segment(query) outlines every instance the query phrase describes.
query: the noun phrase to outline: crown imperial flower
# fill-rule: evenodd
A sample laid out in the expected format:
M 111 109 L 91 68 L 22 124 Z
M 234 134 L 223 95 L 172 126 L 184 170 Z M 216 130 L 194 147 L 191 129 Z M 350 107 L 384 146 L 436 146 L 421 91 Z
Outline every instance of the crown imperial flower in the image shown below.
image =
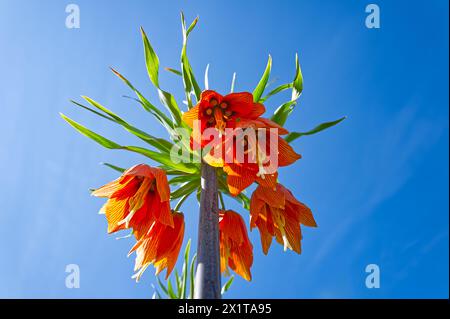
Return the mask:
M 203 132 L 208 128 L 216 128 L 220 134 L 224 133 L 225 128 L 234 128 L 238 122 L 244 119 L 255 119 L 265 112 L 265 107 L 261 104 L 253 102 L 253 95 L 247 92 L 233 93 L 223 96 L 216 92 L 211 90 L 206 90 L 201 93 L 199 102 L 192 108 L 183 114 L 182 119 L 188 126 L 196 130 L 195 124 L 197 120 L 200 127 L 199 132 L 194 132 L 193 137 L 195 142 L 203 146 L 208 142 L 208 139 L 202 139 Z
M 153 264 L 156 269 L 156 276 L 164 269 L 167 269 L 166 279 L 169 277 L 176 263 L 183 240 L 185 227 L 184 217 L 183 213 L 175 212 L 173 214 L 173 227 L 162 223 L 158 221 L 153 222 L 149 230 L 134 246 L 130 251 L 129 256 L 136 250 L 135 270 L 136 274 L 132 277 L 138 281 L 148 266 Z
M 284 250 L 289 249 L 301 254 L 301 240 L 302 238 L 300 224 L 307 226 L 313 227 L 317 226 L 311 211 L 307 206 L 297 200 L 290 191 L 280 184 L 277 184 L 275 189 L 266 187 L 258 186 L 252 195 L 250 205 L 250 213 L 251 217 L 250 226 L 252 230 L 255 226 L 259 229 L 262 246 L 264 254 L 268 253 L 273 237 L 275 237 L 278 242 L 284 246 Z
M 237 213 L 231 210 L 223 210 L 219 212 L 219 227 L 220 245 L 221 267 L 221 272 L 227 274 L 229 273 L 228 266 L 239 275 L 248 281 L 251 281 L 251 274 L 250 269 L 253 263 L 253 247 L 248 237 L 245 223 L 242 217 Z
M 170 208 L 170 191 L 166 175 L 164 170 L 143 164 L 139 164 L 125 171 L 118 179 L 103 186 L 94 191 L 92 195 L 98 197 L 105 197 L 109 198 L 99 212 L 105 214 L 108 222 L 108 233 L 112 233 L 125 229 L 132 228 L 137 240 L 150 228 L 152 221 L 157 220 L 165 225 L 173 226 L 173 220 Z

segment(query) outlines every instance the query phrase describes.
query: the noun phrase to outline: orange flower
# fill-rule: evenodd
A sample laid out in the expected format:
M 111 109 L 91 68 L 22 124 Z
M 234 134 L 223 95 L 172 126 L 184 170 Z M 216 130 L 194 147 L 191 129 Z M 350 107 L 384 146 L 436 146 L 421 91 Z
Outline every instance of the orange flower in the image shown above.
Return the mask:
M 183 213 L 173 212 L 173 227 L 169 226 L 158 221 L 154 221 L 149 230 L 134 246 L 130 251 L 129 255 L 136 251 L 135 269 L 136 274 L 132 277 L 138 281 L 147 267 L 152 263 L 156 269 L 156 276 L 164 269 L 167 268 L 166 277 L 167 280 L 176 263 L 183 240 L 185 226 Z
M 149 165 L 141 164 L 132 167 L 124 172 L 120 178 L 101 187 L 92 193 L 93 196 L 109 198 L 99 212 L 105 214 L 108 222 L 108 233 L 112 233 L 124 229 L 132 228 L 137 239 L 143 236 L 149 229 L 153 221 L 157 220 L 163 224 L 173 226 L 173 221 L 170 209 L 170 190 L 165 172 L 161 169 L 148 166 Z
M 277 182 L 278 173 L 276 172 L 272 174 L 261 174 L 260 167 L 258 164 L 252 163 L 246 163 L 242 164 L 234 163 L 230 163 L 232 164 L 227 164 L 223 167 L 223 171 L 227 174 L 227 180 L 228 189 L 231 195 L 234 196 L 240 195 L 239 194 L 253 183 L 256 182 L 260 185 L 270 188 L 274 188 Z
M 253 102 L 253 95 L 247 92 L 237 93 L 233 93 L 223 96 L 212 90 L 207 90 L 202 92 L 199 103 L 181 116 L 184 122 L 190 127 L 194 129 L 194 120 L 200 120 L 200 132 L 194 136 L 194 141 L 204 146 L 208 141 L 202 140 L 200 135 L 208 128 L 216 128 L 219 132 L 223 133 L 225 128 L 232 128 L 236 126 L 236 123 L 243 119 L 255 119 L 265 112 L 265 107 L 261 104 Z
M 221 264 L 221 272 L 229 273 L 228 266 L 239 275 L 250 282 L 251 279 L 251 274 L 250 269 L 253 263 L 253 247 L 249 239 L 243 218 L 237 213 L 231 210 L 219 211 L 220 248 Z
M 284 245 L 284 250 L 290 249 L 300 254 L 301 252 L 301 240 L 302 238 L 300 224 L 307 226 L 313 227 L 317 226 L 310 209 L 305 205 L 297 200 L 290 191 L 280 184 L 276 184 L 276 189 L 259 186 L 253 193 L 251 198 L 250 209 L 251 220 L 250 223 L 251 230 L 256 226 L 259 230 L 264 254 L 268 253 L 273 238 L 274 236 L 279 243 Z
M 236 128 L 242 128 L 242 131 L 226 136 L 224 142 L 214 147 L 209 153 L 205 155 L 204 159 L 209 165 L 217 167 L 222 167 L 227 176 L 227 182 L 230 193 L 235 196 L 255 182 L 266 187 L 275 187 L 278 174 L 277 171 L 279 167 L 287 166 L 293 163 L 302 156 L 296 153 L 293 149 L 280 135 L 287 134 L 287 130 L 270 120 L 263 118 L 258 118 L 251 120 L 243 120 L 236 124 Z M 260 140 L 260 135 L 264 137 L 264 141 Z M 240 142 L 244 147 L 239 147 Z

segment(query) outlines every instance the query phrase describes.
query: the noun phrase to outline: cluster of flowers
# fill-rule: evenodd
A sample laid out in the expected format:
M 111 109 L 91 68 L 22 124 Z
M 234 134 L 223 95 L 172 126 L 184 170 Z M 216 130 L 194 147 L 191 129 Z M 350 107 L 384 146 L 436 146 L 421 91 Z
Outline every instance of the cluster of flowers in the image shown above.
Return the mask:
M 255 103 L 251 93 L 233 93 L 223 96 L 212 90 L 205 90 L 201 95 L 199 102 L 187 112 L 183 114 L 183 121 L 193 130 L 191 147 L 205 148 L 211 141 L 203 136 L 204 131 L 213 128 L 219 132 L 221 138 L 208 151 L 203 159 L 210 165 L 222 170 L 227 176 L 226 182 L 230 195 L 237 196 L 255 182 L 259 185 L 252 194 L 250 202 L 250 229 L 258 228 L 264 254 L 268 253 L 273 237 L 287 249 L 300 253 L 302 236 L 300 225 L 315 227 L 316 223 L 310 209 L 294 197 L 291 192 L 278 182 L 278 167 L 291 165 L 301 157 L 281 136 L 289 133 L 286 129 L 266 118 L 261 117 L 265 111 L 265 107 L 259 103 Z M 151 264 L 155 266 L 157 274 L 166 268 L 168 277 L 173 269 L 182 244 L 185 226 L 183 214 L 170 209 L 170 188 L 164 170 L 141 164 L 129 169 L 118 179 L 94 191 L 92 195 L 109 199 L 101 210 L 106 215 L 109 233 L 125 229 L 131 229 L 137 242 L 129 253 L 136 252 L 135 276 L 138 280 L 145 269 Z M 247 280 L 251 280 L 251 267 L 253 263 L 253 247 L 249 239 L 245 222 L 241 215 L 234 211 L 224 209 L 219 211 L 221 271 L 228 274 L 230 268 Z M 264 138 L 264 148 L 258 140 L 259 134 L 252 138 L 245 139 L 243 150 L 246 155 L 255 150 L 256 161 L 250 161 L 248 157 L 239 157 L 234 148 L 231 152 L 225 147 L 227 139 L 236 137 L 227 133 L 227 129 L 250 129 L 257 131 L 264 130 L 269 135 L 277 135 Z M 270 154 L 276 154 L 277 170 L 269 172 L 264 169 L 264 163 Z M 195 133 L 194 127 L 196 123 L 200 123 L 200 132 Z

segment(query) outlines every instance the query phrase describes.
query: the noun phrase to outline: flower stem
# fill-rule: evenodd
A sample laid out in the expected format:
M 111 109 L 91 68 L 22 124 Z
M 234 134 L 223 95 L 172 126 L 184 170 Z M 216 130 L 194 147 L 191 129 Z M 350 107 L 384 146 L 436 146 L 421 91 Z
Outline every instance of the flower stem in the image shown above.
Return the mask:
M 206 163 L 202 163 L 201 168 L 201 186 L 200 209 L 198 235 L 197 258 L 197 263 L 195 283 L 195 299 L 217 299 L 221 298 L 220 252 L 218 220 L 219 222 L 218 209 L 218 200 L 217 177 L 215 168 L 210 166 Z

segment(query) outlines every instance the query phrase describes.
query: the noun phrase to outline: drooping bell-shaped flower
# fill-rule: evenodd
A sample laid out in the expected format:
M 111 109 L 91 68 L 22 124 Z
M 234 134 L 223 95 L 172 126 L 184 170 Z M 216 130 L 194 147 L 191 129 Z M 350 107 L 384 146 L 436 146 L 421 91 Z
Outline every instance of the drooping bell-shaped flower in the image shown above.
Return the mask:
M 297 200 L 290 191 L 280 184 L 277 184 L 275 188 L 258 186 L 251 196 L 250 211 L 251 219 L 250 224 L 251 230 L 256 226 L 259 230 L 264 254 L 268 253 L 273 237 L 275 237 L 278 242 L 284 246 L 284 250 L 290 249 L 300 254 L 301 252 L 301 241 L 302 237 L 300 224 L 307 226 L 313 227 L 317 226 L 311 211 L 307 206 Z
M 287 134 L 288 131 L 271 120 L 260 117 L 256 119 L 243 119 L 237 123 L 234 131 L 227 133 L 224 140 L 221 144 L 214 147 L 204 156 L 204 160 L 213 167 L 223 167 L 223 171 L 227 174 L 227 183 L 230 193 L 235 196 L 255 182 L 264 187 L 275 187 L 278 175 L 278 168 L 290 165 L 302 157 L 280 136 Z
M 167 269 L 166 278 L 167 279 L 175 266 L 183 240 L 185 227 L 184 216 L 182 213 L 177 212 L 173 212 L 173 226 L 166 225 L 158 221 L 153 222 L 148 232 L 143 236 L 138 241 L 130 251 L 129 255 L 136 251 L 135 269 L 136 274 L 132 277 L 138 281 L 148 266 L 153 264 L 156 269 L 156 276 L 164 269 Z
M 93 196 L 109 198 L 99 212 L 105 214 L 108 222 L 108 233 L 112 233 L 124 229 L 132 228 L 134 234 L 137 239 L 141 238 L 148 230 L 155 220 L 165 225 L 173 226 L 173 220 L 170 208 L 170 190 L 166 175 L 164 170 L 152 167 L 145 164 L 139 164 L 128 169 L 118 179 L 103 186 L 93 192 Z
M 243 218 L 237 213 L 231 210 L 227 210 L 225 211 L 219 211 L 219 234 L 220 240 L 221 272 L 227 274 L 229 273 L 228 267 L 230 268 L 243 278 L 249 281 L 251 280 L 251 274 L 250 269 L 253 263 L 253 247 L 248 237 L 247 230 Z

